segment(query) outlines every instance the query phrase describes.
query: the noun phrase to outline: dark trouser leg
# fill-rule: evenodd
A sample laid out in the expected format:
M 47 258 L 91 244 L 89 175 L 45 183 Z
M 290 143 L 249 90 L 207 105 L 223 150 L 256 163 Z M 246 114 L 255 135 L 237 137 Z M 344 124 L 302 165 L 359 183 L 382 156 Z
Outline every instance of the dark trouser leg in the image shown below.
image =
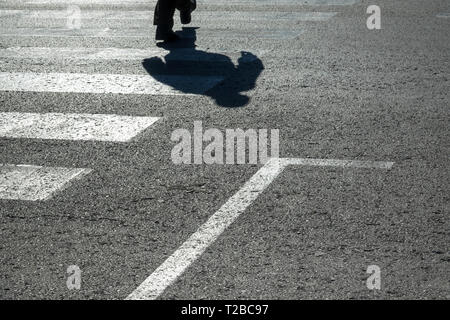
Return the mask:
M 172 30 L 174 23 L 173 17 L 175 12 L 176 0 L 158 0 L 157 4 L 155 8 L 154 17 L 154 25 L 157 25 L 156 34 L 156 40 L 173 41 L 178 38 Z
M 158 0 L 157 4 L 155 8 L 154 17 L 154 25 L 162 25 L 169 26 L 171 30 L 172 28 L 174 23 L 173 18 L 175 12 L 176 4 L 176 0 Z
M 181 23 L 184 24 L 189 24 L 191 21 L 191 12 L 195 10 L 196 8 L 196 1 L 194 0 L 176 0 L 176 7 L 180 12 Z

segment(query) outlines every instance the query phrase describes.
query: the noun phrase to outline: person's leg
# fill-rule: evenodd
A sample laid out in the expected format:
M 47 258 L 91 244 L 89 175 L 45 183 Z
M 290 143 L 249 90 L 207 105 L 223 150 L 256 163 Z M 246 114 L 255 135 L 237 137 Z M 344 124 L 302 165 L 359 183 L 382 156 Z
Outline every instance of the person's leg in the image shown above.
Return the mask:
M 155 8 L 154 17 L 154 25 L 157 25 L 156 36 L 156 40 L 172 41 L 177 39 L 178 37 L 172 30 L 174 23 L 173 18 L 175 10 L 176 4 L 176 0 L 158 0 L 157 4 Z
M 189 24 L 191 21 L 191 12 L 195 10 L 196 8 L 196 0 L 176 0 L 176 7 L 180 12 L 180 19 L 182 24 Z
M 154 15 L 154 25 L 158 25 L 162 24 L 167 25 L 171 25 L 173 28 L 173 18 L 176 6 L 176 0 L 158 0 L 158 1 L 155 8 Z

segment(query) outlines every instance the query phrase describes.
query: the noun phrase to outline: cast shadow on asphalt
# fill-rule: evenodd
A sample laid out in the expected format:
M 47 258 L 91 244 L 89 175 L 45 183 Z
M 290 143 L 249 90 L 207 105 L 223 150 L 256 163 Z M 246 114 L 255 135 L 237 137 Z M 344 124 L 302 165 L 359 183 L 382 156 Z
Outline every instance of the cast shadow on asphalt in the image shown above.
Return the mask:
M 256 56 L 249 52 L 242 51 L 236 67 L 228 56 L 221 54 L 197 50 L 195 45 L 196 37 L 196 28 L 188 28 L 184 27 L 182 31 L 176 32 L 182 39 L 174 43 L 168 43 L 157 44 L 170 52 L 164 57 L 165 62 L 159 57 L 152 57 L 143 60 L 142 64 L 146 71 L 156 80 L 184 93 L 193 94 L 199 94 L 211 97 L 219 106 L 231 108 L 244 106 L 248 104 L 251 98 L 243 93 L 256 87 L 256 81 L 264 68 L 262 61 Z M 211 77 L 210 81 L 202 81 L 200 77 L 196 82 L 194 76 L 206 76 Z M 192 80 L 188 82 L 185 80 L 180 82 L 181 77 L 172 77 L 177 76 L 192 76 Z

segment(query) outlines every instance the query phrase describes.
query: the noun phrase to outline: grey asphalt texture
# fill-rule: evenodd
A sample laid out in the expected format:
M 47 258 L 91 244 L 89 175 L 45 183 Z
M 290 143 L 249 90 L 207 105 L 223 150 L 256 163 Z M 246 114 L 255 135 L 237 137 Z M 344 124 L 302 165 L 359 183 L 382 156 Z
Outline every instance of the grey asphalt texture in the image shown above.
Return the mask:
M 270 186 L 160 298 L 169 299 L 450 299 L 449 208 L 449 165 L 450 19 L 435 17 L 439 13 L 450 12 L 450 2 L 443 0 L 361 1 L 352 6 L 309 6 L 292 4 L 288 6 L 208 5 L 197 9 L 202 12 L 221 11 L 239 12 L 270 11 L 328 11 L 339 13 L 328 21 L 269 23 L 269 27 L 299 32 L 293 39 L 245 37 L 245 32 L 233 20 L 217 26 L 210 22 L 204 28 L 194 20 L 192 25 L 200 27 L 196 43 L 199 50 L 236 52 L 264 49 L 261 59 L 264 69 L 256 80 L 255 87 L 241 94 L 250 97 L 247 104 L 238 107 L 231 101 L 218 101 L 207 94 L 200 96 L 170 96 L 14 92 L 0 92 L 0 111 L 30 112 L 101 113 L 163 117 L 160 121 L 130 143 L 83 142 L 0 138 L 0 163 L 90 168 L 94 171 L 48 201 L 34 202 L 0 200 L 0 299 L 124 299 L 237 191 L 259 169 L 260 165 L 173 165 L 170 154 L 174 144 L 170 139 L 173 130 L 180 128 L 192 129 L 193 121 L 202 120 L 204 128 L 255 128 L 280 129 L 280 157 L 394 161 L 393 170 L 289 167 Z M 58 72 L 148 74 L 140 61 L 89 60 L 64 62 L 12 59 L 0 59 L 0 72 Z M 135 22 L 143 33 L 142 38 L 0 37 L 0 46 L 153 48 L 153 30 L 150 17 L 148 23 Z M 255 81 L 251 71 L 240 74 L 240 81 L 228 78 L 215 89 L 219 97 Z M 366 8 L 372 4 L 380 5 L 382 12 L 382 30 L 368 30 Z M 371 292 L 366 286 L 368 265 L 379 265 L 382 273 L 382 288 Z M 153 10 L 152 4 L 80 6 L 84 10 Z M 77 264 L 82 270 L 81 290 L 68 290 L 66 268 Z M 0 1 L 1 9 L 61 9 L 62 5 L 28 5 Z M 199 72 L 229 76 L 221 67 L 208 64 Z M 87 28 L 104 28 L 112 24 L 94 20 L 87 22 Z M 0 18 L 1 29 L 16 25 L 12 19 Z M 30 21 L 21 27 L 46 26 L 44 21 Z M 226 30 L 237 37 L 217 37 L 217 30 Z M 128 27 L 117 22 L 116 28 Z

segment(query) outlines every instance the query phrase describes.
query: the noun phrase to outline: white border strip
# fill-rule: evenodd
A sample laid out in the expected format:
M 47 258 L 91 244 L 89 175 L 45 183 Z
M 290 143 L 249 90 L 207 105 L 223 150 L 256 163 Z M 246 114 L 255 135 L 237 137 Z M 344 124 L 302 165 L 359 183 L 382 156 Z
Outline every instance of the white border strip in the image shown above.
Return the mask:
M 322 166 L 360 168 L 391 169 L 394 163 L 390 162 L 361 161 L 351 160 L 304 159 L 290 158 L 274 159 L 270 160 L 233 196 L 214 214 L 185 242 L 136 289 L 125 300 L 155 300 L 194 262 L 199 258 L 208 247 L 220 236 L 271 183 L 284 169 L 288 165 Z

